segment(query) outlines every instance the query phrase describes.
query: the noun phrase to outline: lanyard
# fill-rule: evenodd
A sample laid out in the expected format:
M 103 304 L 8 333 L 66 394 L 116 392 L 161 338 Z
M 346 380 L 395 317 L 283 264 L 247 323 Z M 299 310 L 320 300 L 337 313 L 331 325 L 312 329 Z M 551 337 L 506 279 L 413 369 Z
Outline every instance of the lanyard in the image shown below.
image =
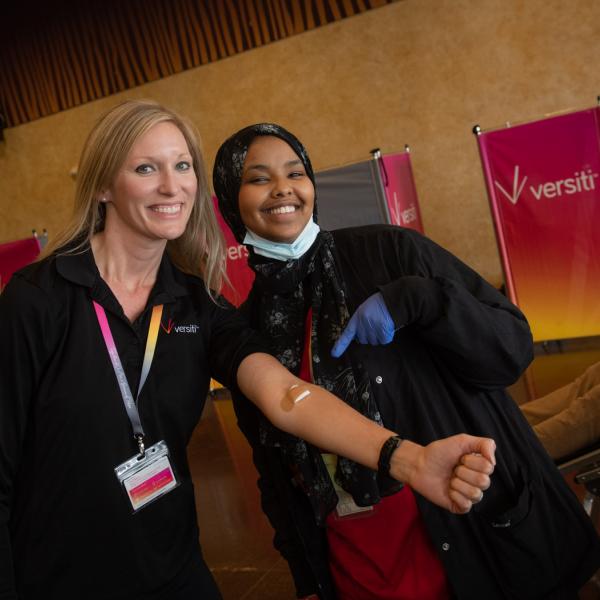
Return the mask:
M 158 305 L 153 307 L 150 325 L 147 338 L 139 385 L 136 398 L 134 399 L 113 338 L 104 308 L 93 300 L 94 308 L 117 380 L 127 414 L 131 422 L 135 438 L 142 456 L 145 452 L 143 439 L 144 435 L 137 406 L 137 400 L 148 375 L 155 351 L 162 313 L 163 305 Z

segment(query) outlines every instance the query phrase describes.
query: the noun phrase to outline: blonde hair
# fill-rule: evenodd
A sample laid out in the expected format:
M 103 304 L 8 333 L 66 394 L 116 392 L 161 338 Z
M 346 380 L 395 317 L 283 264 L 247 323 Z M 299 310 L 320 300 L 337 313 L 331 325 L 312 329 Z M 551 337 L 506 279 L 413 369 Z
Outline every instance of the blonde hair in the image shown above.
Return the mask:
M 153 101 L 130 100 L 118 105 L 106 113 L 97 123 L 90 133 L 84 145 L 80 159 L 76 183 L 74 210 L 69 223 L 45 250 L 44 257 L 54 253 L 74 253 L 80 251 L 89 244 L 94 234 L 104 228 L 105 207 L 99 200 L 101 191 L 110 186 L 135 142 L 154 125 L 163 122 L 171 122 L 180 130 L 184 137 L 193 160 L 193 166 L 198 182 L 195 202 L 185 231 L 178 239 L 167 241 L 167 251 L 174 264 L 182 271 L 202 277 L 209 294 L 213 296 L 212 290 L 219 291 L 225 275 L 225 248 L 224 239 L 215 215 L 204 161 L 197 134 L 191 124 L 173 111 Z

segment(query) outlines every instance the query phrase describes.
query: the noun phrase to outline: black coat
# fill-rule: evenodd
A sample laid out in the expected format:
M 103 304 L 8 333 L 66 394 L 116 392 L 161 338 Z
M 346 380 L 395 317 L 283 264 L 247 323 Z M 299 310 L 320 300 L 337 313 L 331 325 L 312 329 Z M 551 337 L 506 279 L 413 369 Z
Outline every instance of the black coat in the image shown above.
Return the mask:
M 391 344 L 384 346 L 350 346 L 351 359 L 365 365 L 384 423 L 404 438 L 423 444 L 461 432 L 494 438 L 497 445 L 497 464 L 490 489 L 468 515 L 453 515 L 415 494 L 426 528 L 445 568 L 454 593 L 461 600 L 529 600 L 570 597 L 600 567 L 600 545 L 592 524 L 515 404 L 503 389 L 517 380 L 532 359 L 532 339 L 526 319 L 514 305 L 457 258 L 415 232 L 392 226 L 370 226 L 333 231 L 338 269 L 344 281 L 350 313 L 374 292 L 381 291 L 396 325 L 400 328 Z M 262 447 L 258 441 L 258 421 L 255 409 L 238 394 L 233 399 L 240 426 L 252 444 L 264 509 L 275 530 L 274 543 L 290 565 L 299 595 L 318 592 L 323 599 L 335 598 L 327 563 L 326 539 L 323 530 L 317 527 L 305 497 L 295 487 L 276 449 Z M 260 328 L 254 298 L 262 291 L 255 286 L 242 310 L 255 328 Z

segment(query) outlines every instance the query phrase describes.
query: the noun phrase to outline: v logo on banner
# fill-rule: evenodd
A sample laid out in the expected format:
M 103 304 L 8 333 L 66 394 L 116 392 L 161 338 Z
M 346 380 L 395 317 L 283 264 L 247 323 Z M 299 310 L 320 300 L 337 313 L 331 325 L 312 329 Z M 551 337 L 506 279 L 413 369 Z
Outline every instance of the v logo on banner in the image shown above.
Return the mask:
M 515 164 L 514 173 L 512 195 L 507 192 L 498 181 L 494 180 L 495 185 L 506 197 L 513 205 L 517 205 L 516 204 L 527 180 L 527 176 L 525 176 L 519 185 L 519 166 Z

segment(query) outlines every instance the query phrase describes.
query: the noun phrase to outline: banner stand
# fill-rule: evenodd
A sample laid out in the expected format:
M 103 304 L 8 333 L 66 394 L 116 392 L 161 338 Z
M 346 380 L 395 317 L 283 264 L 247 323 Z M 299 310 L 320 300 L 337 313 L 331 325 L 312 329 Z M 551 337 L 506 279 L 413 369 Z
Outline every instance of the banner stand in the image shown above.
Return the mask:
M 388 178 L 387 173 L 380 148 L 376 148 L 370 151 L 371 157 L 370 165 L 371 173 L 375 186 L 375 192 L 379 209 L 381 213 L 383 223 L 390 224 L 392 223 L 385 190 L 388 184 Z
M 37 239 L 40 246 L 40 250 L 44 249 L 48 241 L 48 233 L 46 229 L 42 229 L 42 233 L 38 234 L 35 228 L 33 230 L 32 228 L 32 233 L 33 237 Z
M 525 372 L 515 392 L 533 399 L 549 392 L 581 374 L 582 366 L 596 363 L 600 358 L 600 306 L 597 299 L 600 293 L 600 229 L 596 226 L 600 218 L 600 108 L 596 106 L 582 110 L 562 111 L 531 121 L 483 131 L 477 124 L 471 130 L 476 138 L 508 298 L 524 312 L 529 321 L 533 335 L 535 360 Z
M 507 250 L 502 233 L 500 229 L 500 223 L 501 221 L 497 205 L 491 200 L 494 196 L 494 190 L 491 188 L 492 176 L 489 163 L 487 159 L 483 154 L 481 150 L 481 146 L 478 139 L 478 148 L 484 171 L 484 180 L 488 194 L 490 210 L 492 214 L 492 218 L 498 250 L 501 258 L 501 264 L 508 298 L 515 304 L 518 305 L 518 301 L 514 287 Z M 481 135 L 482 129 L 478 124 L 473 127 L 472 131 L 477 139 Z

